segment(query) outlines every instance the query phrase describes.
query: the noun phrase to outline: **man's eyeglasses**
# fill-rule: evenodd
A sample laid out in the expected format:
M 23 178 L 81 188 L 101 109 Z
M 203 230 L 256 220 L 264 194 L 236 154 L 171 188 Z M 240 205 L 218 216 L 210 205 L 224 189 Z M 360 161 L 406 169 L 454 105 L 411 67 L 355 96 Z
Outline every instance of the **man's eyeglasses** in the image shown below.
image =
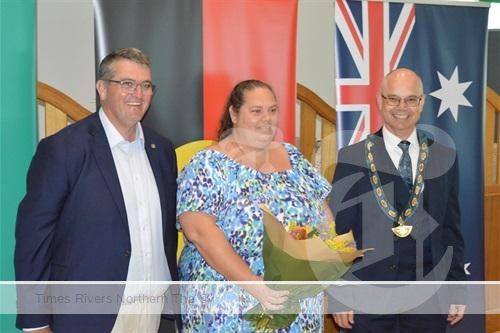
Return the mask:
M 385 100 L 388 105 L 393 106 L 399 106 L 401 102 L 402 99 L 407 107 L 417 107 L 419 104 L 422 98 L 422 96 L 410 96 L 403 98 L 402 98 L 398 96 L 391 95 L 387 96 L 381 95 L 381 97 Z
M 155 89 L 155 85 L 153 85 L 151 81 L 145 81 L 139 82 L 132 80 L 128 79 L 122 80 L 116 80 L 106 79 L 107 82 L 119 84 L 123 92 L 130 93 L 136 92 L 137 86 L 140 86 L 143 93 L 148 94 L 153 93 Z

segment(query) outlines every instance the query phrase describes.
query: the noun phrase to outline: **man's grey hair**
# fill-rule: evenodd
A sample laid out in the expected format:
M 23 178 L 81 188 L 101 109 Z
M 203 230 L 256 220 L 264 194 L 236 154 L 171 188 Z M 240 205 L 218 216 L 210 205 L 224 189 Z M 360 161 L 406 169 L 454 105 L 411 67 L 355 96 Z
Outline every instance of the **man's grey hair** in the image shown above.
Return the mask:
M 98 80 L 102 80 L 111 79 L 115 73 L 113 65 L 116 61 L 120 59 L 124 59 L 132 61 L 138 64 L 144 65 L 150 68 L 150 62 L 149 57 L 140 50 L 136 48 L 121 48 L 107 55 L 101 62 L 99 66 L 98 75 Z

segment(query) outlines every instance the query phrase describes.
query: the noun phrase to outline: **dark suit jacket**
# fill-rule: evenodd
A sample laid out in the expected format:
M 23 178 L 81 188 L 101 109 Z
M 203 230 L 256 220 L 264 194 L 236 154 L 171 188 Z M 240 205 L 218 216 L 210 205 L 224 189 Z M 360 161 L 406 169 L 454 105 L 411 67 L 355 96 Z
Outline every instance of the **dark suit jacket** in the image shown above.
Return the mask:
M 64 129 L 58 133 L 41 141 L 38 146 L 27 175 L 27 192 L 19 207 L 16 228 L 15 269 L 17 280 L 48 281 L 126 281 L 131 251 L 131 245 L 125 206 L 117 173 L 104 129 L 97 113 Z M 177 166 L 174 148 L 170 141 L 143 126 L 146 152 L 153 171 L 159 193 L 162 215 L 164 247 L 172 279 L 178 280 L 176 260 L 177 234 L 175 223 Z M 21 315 L 17 319 L 17 327 L 38 327 L 50 324 L 56 332 L 110 332 L 117 315 L 72 316 L 50 315 Z
M 406 258 L 400 258 L 394 251 L 396 238 L 391 230 L 393 224 L 380 208 L 372 189 L 366 164 L 365 141 L 346 147 L 339 151 L 338 162 L 335 173 L 330 204 L 335 217 L 337 230 L 340 234 L 352 230 L 359 248 L 375 248 L 369 252 L 358 262 L 352 266 L 350 279 L 358 279 L 366 281 L 392 281 L 403 280 L 397 275 L 405 272 L 398 272 L 398 265 Z M 456 152 L 436 142 L 429 140 L 429 153 L 427 166 L 424 176 L 424 193 L 420 207 L 408 221 L 414 227 L 411 235 L 421 247 L 416 249 L 421 254 L 420 265 L 426 265 L 425 277 L 416 279 L 461 281 L 466 279 L 464 271 L 464 242 L 460 228 L 460 213 L 458 199 L 458 164 Z M 400 209 L 406 205 L 408 198 L 408 191 L 386 150 L 381 130 L 375 135 L 373 153 L 382 184 L 389 200 L 395 208 Z

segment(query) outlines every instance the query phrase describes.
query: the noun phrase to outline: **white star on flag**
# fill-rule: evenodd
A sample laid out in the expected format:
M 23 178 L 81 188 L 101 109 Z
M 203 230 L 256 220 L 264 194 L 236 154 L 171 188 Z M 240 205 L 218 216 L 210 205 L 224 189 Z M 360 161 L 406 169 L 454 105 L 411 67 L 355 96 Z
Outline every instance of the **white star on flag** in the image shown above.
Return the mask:
M 469 262 L 467 263 L 465 263 L 464 266 L 464 270 L 466 275 L 471 275 L 471 274 L 468 269 L 470 268 L 468 267 L 472 264 Z
M 472 81 L 459 83 L 458 66 L 457 66 L 449 80 L 442 75 L 439 71 L 437 72 L 439 80 L 441 85 L 441 89 L 435 91 L 430 93 L 431 96 L 438 98 L 441 100 L 440 106 L 437 117 L 440 117 L 445 111 L 449 109 L 453 116 L 456 122 L 458 122 L 458 105 L 468 106 L 472 106 L 464 95 L 465 90 L 469 87 Z

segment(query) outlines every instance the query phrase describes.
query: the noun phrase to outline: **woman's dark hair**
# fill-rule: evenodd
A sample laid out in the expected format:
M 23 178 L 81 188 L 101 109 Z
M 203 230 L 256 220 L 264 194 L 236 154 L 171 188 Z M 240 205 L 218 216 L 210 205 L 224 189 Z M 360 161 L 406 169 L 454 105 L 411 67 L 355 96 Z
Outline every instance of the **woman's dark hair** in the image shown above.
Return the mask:
M 218 131 L 218 135 L 219 141 L 223 139 L 228 136 L 232 132 L 230 131 L 233 127 L 233 123 L 231 119 L 230 112 L 230 107 L 232 106 L 234 111 L 237 113 L 239 112 L 241 107 L 244 103 L 244 94 L 246 91 L 250 91 L 256 88 L 264 88 L 269 89 L 276 99 L 276 95 L 272 87 L 267 83 L 260 80 L 251 79 L 249 80 L 241 81 L 233 88 L 224 107 L 224 111 L 220 122 L 220 126 Z

